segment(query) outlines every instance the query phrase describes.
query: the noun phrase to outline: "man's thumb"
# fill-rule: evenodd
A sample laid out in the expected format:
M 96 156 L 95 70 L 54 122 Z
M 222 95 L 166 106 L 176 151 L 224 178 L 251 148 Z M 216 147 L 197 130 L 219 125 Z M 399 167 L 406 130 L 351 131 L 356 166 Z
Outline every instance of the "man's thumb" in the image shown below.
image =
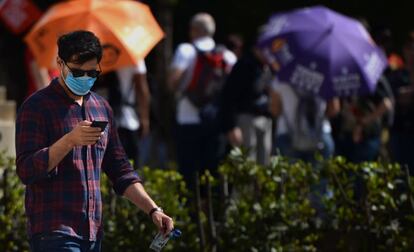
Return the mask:
M 93 123 L 92 122 L 85 120 L 83 122 L 82 120 L 79 124 L 82 126 L 89 126 Z

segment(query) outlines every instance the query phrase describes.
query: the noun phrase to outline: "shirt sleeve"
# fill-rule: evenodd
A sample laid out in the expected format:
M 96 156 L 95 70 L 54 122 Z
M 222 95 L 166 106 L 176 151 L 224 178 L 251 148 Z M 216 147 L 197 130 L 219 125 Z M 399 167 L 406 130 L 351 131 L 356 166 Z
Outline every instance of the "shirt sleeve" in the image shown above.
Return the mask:
M 102 167 L 104 171 L 108 176 L 112 183 L 115 192 L 119 195 L 123 195 L 126 189 L 132 184 L 142 182 L 141 178 L 137 174 L 132 167 L 124 150 L 121 143 L 117 132 L 115 123 L 113 119 L 113 113 L 108 104 L 107 108 L 109 115 L 109 120 L 110 124 L 109 129 L 109 135 L 108 144 L 103 158 Z
M 244 66 L 243 61 L 239 61 L 233 68 L 225 83 L 223 87 L 222 94 L 221 119 L 223 132 L 227 132 L 231 130 L 237 126 L 237 112 L 238 104 L 243 101 L 240 99 L 241 93 L 244 88 L 244 82 L 245 84 L 244 75 L 246 70 L 249 71 Z
M 16 168 L 18 176 L 24 184 L 33 184 L 40 180 L 52 177 L 57 174 L 57 169 L 55 168 L 49 172 L 48 170 L 49 156 L 48 136 L 46 124 L 46 117 L 39 108 L 41 106 L 30 100 L 24 103 L 18 113 L 16 123 Z
M 184 70 L 188 68 L 191 64 L 193 59 L 195 59 L 196 53 L 194 46 L 188 43 L 183 43 L 185 44 L 180 44 L 177 48 L 173 58 L 171 68 L 180 70 Z
M 235 54 L 229 50 L 226 50 L 223 55 L 224 60 L 228 66 L 232 67 L 236 64 L 237 60 L 237 58 Z

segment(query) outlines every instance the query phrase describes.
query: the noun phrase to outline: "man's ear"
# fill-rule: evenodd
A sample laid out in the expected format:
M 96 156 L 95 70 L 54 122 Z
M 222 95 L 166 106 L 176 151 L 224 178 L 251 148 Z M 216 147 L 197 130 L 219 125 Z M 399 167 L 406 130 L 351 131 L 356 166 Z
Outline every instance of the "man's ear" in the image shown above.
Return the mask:
M 64 64 L 62 59 L 58 56 L 57 55 L 56 60 L 57 66 L 62 67 L 63 63 Z

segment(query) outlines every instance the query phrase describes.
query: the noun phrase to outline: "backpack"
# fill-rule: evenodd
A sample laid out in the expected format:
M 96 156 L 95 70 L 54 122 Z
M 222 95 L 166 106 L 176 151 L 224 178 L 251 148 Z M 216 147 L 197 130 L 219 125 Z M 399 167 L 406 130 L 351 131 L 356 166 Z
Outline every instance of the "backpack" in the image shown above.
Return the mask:
M 323 149 L 323 141 L 322 137 L 323 133 L 323 124 L 325 117 L 325 106 L 323 105 L 325 101 L 319 97 L 311 94 L 305 94 L 296 92 L 298 99 L 298 104 L 295 113 L 293 124 L 286 120 L 291 138 L 292 149 L 296 151 L 309 152 L 317 151 Z
M 201 51 L 195 45 L 194 47 L 197 52 L 197 56 L 191 80 L 188 87 L 185 92 L 185 94 L 196 107 L 201 108 L 208 104 L 213 102 L 217 97 L 223 86 L 228 74 L 226 70 L 227 67 L 224 58 L 225 47 L 221 46 L 217 46 L 211 51 Z

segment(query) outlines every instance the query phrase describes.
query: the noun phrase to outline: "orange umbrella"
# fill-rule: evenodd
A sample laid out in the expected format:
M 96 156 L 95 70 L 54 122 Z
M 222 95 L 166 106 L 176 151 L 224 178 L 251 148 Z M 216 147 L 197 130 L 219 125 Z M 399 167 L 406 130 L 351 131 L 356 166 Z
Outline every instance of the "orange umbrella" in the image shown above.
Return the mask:
M 101 64 L 103 71 L 113 70 L 128 65 L 136 64 L 139 60 L 144 58 L 155 45 L 163 38 L 164 34 L 156 21 L 147 5 L 135 1 L 127 0 L 74 0 L 57 4 L 51 7 L 39 21 L 34 26 L 25 39 L 40 65 L 50 68 L 55 66 L 57 51 L 56 41 L 59 36 L 70 31 L 82 29 L 92 31 L 100 40 L 104 48 L 103 58 Z

